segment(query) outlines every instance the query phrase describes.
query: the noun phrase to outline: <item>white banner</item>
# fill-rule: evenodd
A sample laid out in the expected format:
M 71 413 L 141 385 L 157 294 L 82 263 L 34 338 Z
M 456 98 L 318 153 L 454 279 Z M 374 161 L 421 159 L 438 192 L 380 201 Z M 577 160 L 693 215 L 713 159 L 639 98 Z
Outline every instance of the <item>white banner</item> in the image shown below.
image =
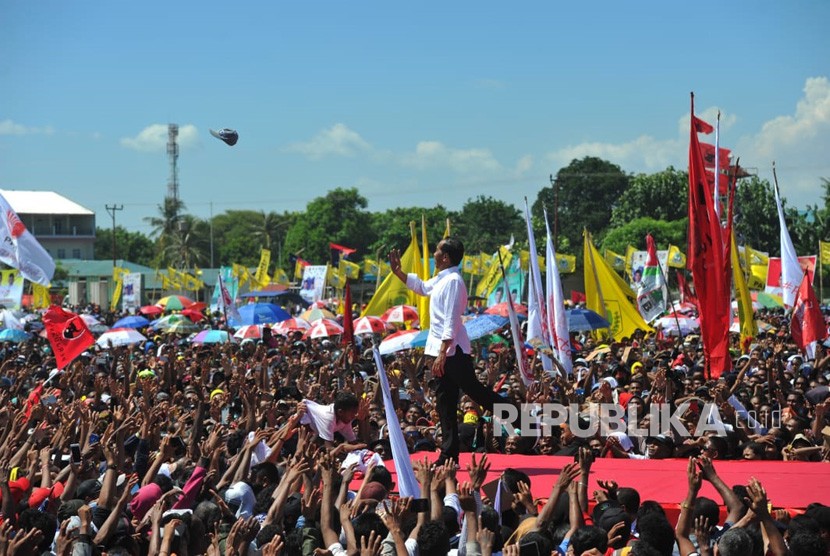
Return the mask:
M 142 289 L 141 282 L 141 273 L 126 273 L 122 275 L 122 307 L 124 311 L 128 311 L 133 314 L 137 311 L 141 304 Z
M 299 294 L 304 300 L 310 303 L 321 300 L 324 295 L 324 291 L 328 266 L 305 266 Z
M 3 196 L 0 194 L 0 261 L 21 271 L 22 276 L 32 282 L 45 286 L 49 286 L 55 270 L 55 264 L 52 258 L 25 226 Z

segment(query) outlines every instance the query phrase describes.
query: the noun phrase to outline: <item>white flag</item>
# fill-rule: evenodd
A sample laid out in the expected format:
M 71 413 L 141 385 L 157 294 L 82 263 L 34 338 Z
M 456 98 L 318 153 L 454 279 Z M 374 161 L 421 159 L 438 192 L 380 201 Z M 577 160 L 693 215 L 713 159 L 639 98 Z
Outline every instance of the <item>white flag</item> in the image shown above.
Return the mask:
M 528 266 L 530 273 L 529 279 L 527 341 L 536 348 L 543 346 L 547 347 L 551 346 L 548 318 L 546 314 L 545 296 L 542 287 L 541 275 L 538 260 L 534 234 L 527 198 L 525 198 L 525 213 L 530 253 Z M 542 353 L 542 359 L 543 369 L 547 372 L 553 371 L 553 364 L 548 354 Z
M 649 323 L 665 313 L 667 305 L 667 287 L 659 264 L 655 242 L 649 233 L 646 238 L 647 246 L 647 259 L 639 286 L 637 299 L 638 309 L 644 320 Z
M 233 320 L 239 322 L 242 320 L 235 304 L 228 290 L 223 282 L 221 272 L 218 274 L 220 293 L 218 301 L 219 308 L 225 312 L 228 321 Z
M 569 330 L 567 316 L 564 305 L 564 299 L 558 267 L 556 260 L 556 254 L 549 225 L 546 210 L 544 214 L 547 234 L 546 247 L 546 273 L 547 305 L 546 312 L 548 320 L 548 328 L 551 334 L 551 344 L 554 354 L 564 369 L 569 373 L 573 370 Z
M 392 399 L 390 386 L 377 346 L 373 350 L 373 355 L 381 387 L 389 436 L 396 472 L 399 493 L 403 497 L 411 497 L 418 498 L 420 494 L 420 486 L 415 476 L 407 446 Z
M 52 258 L 28 230 L 4 197 L 0 194 L 0 209 L 2 213 L 0 217 L 0 261 L 12 267 L 17 268 L 25 279 L 43 286 L 49 286 L 55 271 L 55 264 Z
M 785 306 L 788 308 L 794 307 L 797 295 L 803 276 L 803 271 L 799 263 L 797 255 L 793 245 L 787 227 L 777 185 L 774 189 L 776 204 L 779 218 L 780 228 L 781 272 L 781 280 L 782 296 Z

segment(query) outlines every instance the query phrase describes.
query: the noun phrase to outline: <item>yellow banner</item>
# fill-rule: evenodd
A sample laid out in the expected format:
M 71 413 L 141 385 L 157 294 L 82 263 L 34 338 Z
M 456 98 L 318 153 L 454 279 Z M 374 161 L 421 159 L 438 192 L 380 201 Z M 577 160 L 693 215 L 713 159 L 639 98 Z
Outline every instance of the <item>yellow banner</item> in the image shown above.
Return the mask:
M 824 265 L 830 264 L 830 242 L 819 241 L 820 252 L 820 256 L 821 264 Z
M 389 274 L 382 282 L 360 316 L 374 315 L 372 316 L 380 316 L 390 307 L 401 304 L 416 305 L 416 295 L 407 288 L 405 284 L 393 274 Z M 401 270 L 405 273 L 418 273 L 421 263 L 419 248 L 416 234 L 415 223 L 411 221 L 410 225 L 411 239 L 410 244 L 401 257 Z
M 340 273 L 349 278 L 355 280 L 359 278 L 361 267 L 356 263 L 351 262 L 341 258 L 339 264 L 339 269 Z
M 740 323 L 740 344 L 742 353 L 748 353 L 750 343 L 753 338 L 757 337 L 758 333 L 758 327 L 753 313 L 752 302 L 747 284 L 744 278 L 744 274 L 740 267 L 739 255 L 733 229 L 731 237 L 731 261 L 733 269 L 733 278 L 738 306 L 738 311 Z
M 260 288 L 263 288 L 270 284 L 270 277 L 268 274 L 268 269 L 270 262 L 270 258 L 271 254 L 270 250 L 262 248 L 260 259 L 254 278 L 255 281 Z
M 629 279 L 632 275 L 632 268 L 633 256 L 636 250 L 636 248 L 628 244 L 626 251 L 625 258 L 625 272 Z
M 613 251 L 607 248 L 604 255 L 605 259 L 614 270 L 618 272 L 624 272 L 626 268 L 626 260 L 624 256 Z
M 277 284 L 287 286 L 290 282 L 289 278 L 287 274 L 283 269 L 278 267 L 275 270 L 273 279 Z
M 121 296 L 123 284 L 121 277 L 120 277 L 115 281 L 113 293 L 110 306 L 110 311 L 115 311 Z
M 32 304 L 34 309 L 48 308 L 50 306 L 49 287 L 40 285 L 36 283 L 32 283 Z
M 576 257 L 573 255 L 560 254 L 556 254 L 557 267 L 560 274 L 565 273 L 574 273 L 576 270 Z
M 422 213 L 422 220 L 421 224 L 422 228 L 422 258 L 419 276 L 422 281 L 427 281 L 430 277 L 430 254 L 428 245 L 427 234 L 425 219 L 425 215 Z M 417 296 L 418 306 L 420 328 L 424 330 L 429 327 L 430 317 L 430 300 L 429 296 Z
M 346 278 L 338 268 L 334 268 L 329 265 L 327 272 L 327 281 L 328 285 L 338 290 L 344 287 L 346 282 Z
M 168 283 L 171 289 L 182 289 L 180 278 L 179 280 L 179 275 L 178 271 L 171 267 L 168 267 Z
M 487 257 L 489 262 L 489 266 L 482 278 L 476 286 L 475 295 L 479 297 L 488 298 L 493 291 L 498 285 L 502 277 L 501 270 L 499 263 L 499 254 L 500 252 L 505 269 L 509 267 L 513 255 L 507 247 L 501 246 L 496 254 Z

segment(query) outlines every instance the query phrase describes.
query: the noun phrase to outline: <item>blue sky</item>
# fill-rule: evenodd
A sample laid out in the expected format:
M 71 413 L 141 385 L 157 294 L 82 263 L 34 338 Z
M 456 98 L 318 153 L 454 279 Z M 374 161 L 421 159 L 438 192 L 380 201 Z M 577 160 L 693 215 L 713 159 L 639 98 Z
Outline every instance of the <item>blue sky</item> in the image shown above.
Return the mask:
M 397 206 L 444 206 L 459 210 L 466 200 L 483 193 L 520 206 L 525 195 L 532 201 L 549 176 L 577 156 L 601 156 L 634 173 L 687 166 L 689 92 L 695 90 L 698 113 L 711 122 L 720 108 L 722 144 L 767 179 L 775 159 L 783 195 L 796 207 L 819 201 L 821 177 L 830 177 L 830 1 L 568 2 L 255 2 L 184 2 L 10 1 L 0 4 L 0 189 L 54 190 L 97 212 L 98 226 L 111 226 L 104 204 L 124 204 L 117 221 L 135 231 L 150 232 L 143 218 L 153 214 L 166 193 L 168 165 L 164 146 L 168 121 L 180 124 L 180 194 L 191 213 L 203 216 L 231 209 L 298 210 L 333 187 L 357 187 L 375 211 Z M 209 136 L 208 128 L 237 128 L 240 142 L 232 148 Z

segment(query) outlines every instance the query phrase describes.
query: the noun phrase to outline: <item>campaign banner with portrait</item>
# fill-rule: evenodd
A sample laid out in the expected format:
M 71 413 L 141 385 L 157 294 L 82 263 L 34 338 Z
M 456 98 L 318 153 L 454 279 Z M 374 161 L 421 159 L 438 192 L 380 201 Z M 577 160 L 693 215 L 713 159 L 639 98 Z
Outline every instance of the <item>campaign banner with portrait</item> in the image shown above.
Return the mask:
M 328 266 L 324 265 L 318 266 L 309 265 L 304 267 L 304 271 L 299 294 L 303 299 L 310 303 L 323 299 Z
M 499 280 L 498 284 L 488 297 L 487 304 L 491 306 L 507 301 L 506 290 L 510 290 L 514 304 L 521 304 L 526 303 L 524 292 L 524 285 L 526 273 L 522 272 L 519 257 L 513 257 L 505 270 L 506 284 L 503 278 Z
M 15 310 L 20 309 L 23 292 L 24 283 L 24 279 L 17 269 L 0 271 L 0 306 Z
M 631 258 L 631 271 L 632 275 L 629 278 L 631 287 L 635 292 L 639 289 L 643 274 L 648 258 L 648 251 L 634 251 Z M 668 276 L 668 250 L 658 250 L 657 253 L 658 262 L 663 276 Z
M 141 273 L 126 273 L 122 275 L 122 310 L 135 314 L 141 305 L 142 288 L 141 279 Z

